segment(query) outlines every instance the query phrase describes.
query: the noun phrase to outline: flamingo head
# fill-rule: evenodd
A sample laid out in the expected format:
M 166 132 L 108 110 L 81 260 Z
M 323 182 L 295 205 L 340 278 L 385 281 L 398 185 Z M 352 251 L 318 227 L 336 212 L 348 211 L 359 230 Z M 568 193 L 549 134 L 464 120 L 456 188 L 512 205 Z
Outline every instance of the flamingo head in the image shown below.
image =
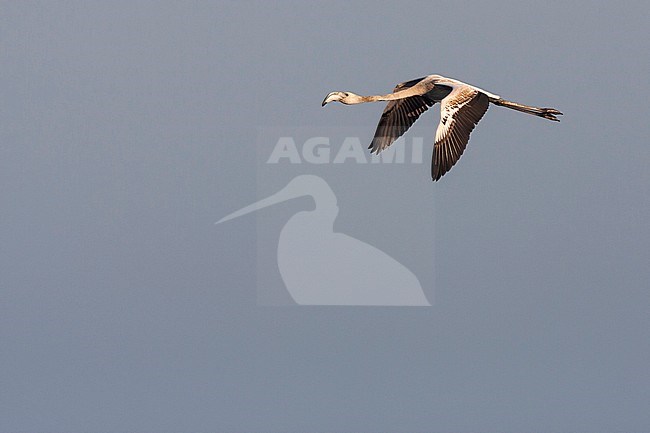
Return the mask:
M 363 101 L 361 96 L 351 92 L 335 91 L 328 94 L 322 102 L 322 106 L 324 106 L 328 103 L 337 101 L 347 105 L 355 104 Z

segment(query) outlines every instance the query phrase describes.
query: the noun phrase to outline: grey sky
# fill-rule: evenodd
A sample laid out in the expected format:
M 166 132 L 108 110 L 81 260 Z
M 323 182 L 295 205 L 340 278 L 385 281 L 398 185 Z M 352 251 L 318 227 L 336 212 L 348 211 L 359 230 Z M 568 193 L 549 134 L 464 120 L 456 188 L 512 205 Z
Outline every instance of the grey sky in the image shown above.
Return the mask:
M 650 430 L 650 257 L 649 38 L 647 2 L 423 2 L 408 3 L 124 2 L 4 2 L 0 7 L 0 339 L 0 432 L 55 432 L 288 432 L 413 431 L 468 432 L 642 432 Z M 566 114 L 558 124 L 493 106 L 478 126 L 461 161 L 438 184 L 430 181 L 428 164 L 363 168 L 345 164 L 329 182 L 341 206 L 335 229 L 388 251 L 418 275 L 433 308 L 267 307 L 257 305 L 260 270 L 273 268 L 259 261 L 255 218 L 285 218 L 312 205 L 305 198 L 215 227 L 214 221 L 279 189 L 289 181 L 280 171 L 270 183 L 258 178 L 259 130 L 351 131 L 369 140 L 383 107 L 379 104 L 350 107 L 319 104 L 330 90 L 350 90 L 361 94 L 386 93 L 398 82 L 433 73 L 451 76 L 522 103 L 556 107 Z M 432 137 L 438 107 L 408 131 L 414 136 Z M 325 177 L 332 165 L 299 168 Z

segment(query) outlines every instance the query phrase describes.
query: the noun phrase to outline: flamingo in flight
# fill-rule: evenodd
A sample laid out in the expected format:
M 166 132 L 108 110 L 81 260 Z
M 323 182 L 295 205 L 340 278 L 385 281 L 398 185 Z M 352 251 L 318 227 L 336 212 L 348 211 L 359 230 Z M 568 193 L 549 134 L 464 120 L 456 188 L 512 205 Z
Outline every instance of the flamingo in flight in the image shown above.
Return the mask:
M 472 131 L 488 109 L 489 103 L 505 107 L 554 121 L 560 121 L 555 115 L 563 115 L 558 109 L 534 107 L 506 100 L 497 95 L 463 82 L 438 75 L 429 75 L 424 77 L 404 82 L 397 85 L 392 93 L 384 95 L 363 96 L 350 92 L 335 91 L 328 94 L 322 102 L 322 106 L 335 101 L 348 105 L 379 101 L 388 101 L 380 119 L 373 139 L 369 147 L 372 153 L 378 154 L 389 146 L 410 128 L 420 115 L 437 102 L 441 104 L 440 121 L 436 132 L 432 159 L 431 174 L 433 180 L 437 181 L 454 166 L 464 152 Z

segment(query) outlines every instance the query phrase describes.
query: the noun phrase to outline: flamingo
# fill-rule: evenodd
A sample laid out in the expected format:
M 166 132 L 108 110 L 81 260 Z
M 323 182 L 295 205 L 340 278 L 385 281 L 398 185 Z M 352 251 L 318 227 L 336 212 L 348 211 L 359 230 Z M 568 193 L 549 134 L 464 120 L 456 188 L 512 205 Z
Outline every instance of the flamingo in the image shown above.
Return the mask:
M 508 101 L 497 95 L 458 80 L 437 75 L 429 75 L 424 77 L 404 82 L 397 85 L 392 93 L 384 95 L 363 96 L 350 92 L 335 91 L 328 94 L 322 102 L 322 106 L 335 101 L 348 105 L 379 101 L 389 101 L 384 110 L 369 148 L 371 152 L 377 154 L 388 147 L 411 127 L 418 117 L 437 102 L 441 103 L 441 114 L 435 137 L 431 171 L 432 180 L 437 181 L 454 166 L 464 152 L 471 133 L 486 112 L 490 103 L 554 121 L 560 121 L 556 116 L 564 114 L 553 108 L 541 108 Z

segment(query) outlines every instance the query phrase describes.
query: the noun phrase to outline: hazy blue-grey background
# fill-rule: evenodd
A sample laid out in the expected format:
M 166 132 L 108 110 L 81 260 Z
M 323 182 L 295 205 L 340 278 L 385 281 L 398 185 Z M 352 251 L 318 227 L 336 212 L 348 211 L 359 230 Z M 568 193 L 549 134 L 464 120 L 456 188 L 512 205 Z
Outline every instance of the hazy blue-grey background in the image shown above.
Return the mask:
M 647 432 L 650 428 L 650 190 L 649 103 L 650 39 L 648 2 L 434 2 L 321 3 L 13 2 L 0 2 L 0 363 L 0 430 L 4 432 L 351 432 L 523 432 Z M 336 190 L 343 204 L 348 190 L 364 200 L 343 206 L 335 228 L 410 259 L 413 270 L 435 268 L 421 282 L 436 303 L 430 308 L 258 307 L 255 216 L 213 226 L 217 219 L 259 198 L 256 171 L 257 130 L 266 127 L 349 127 L 371 136 L 382 106 L 319 106 L 331 89 L 383 94 L 398 82 L 431 73 L 453 76 L 520 102 L 557 107 L 566 113 L 560 125 L 496 107 L 489 110 L 459 164 L 440 183 L 430 183 L 428 164 L 356 172 L 351 165 Z M 312 205 L 303 199 L 267 211 L 287 217 Z M 412 133 L 427 134 L 438 113 L 428 113 Z

